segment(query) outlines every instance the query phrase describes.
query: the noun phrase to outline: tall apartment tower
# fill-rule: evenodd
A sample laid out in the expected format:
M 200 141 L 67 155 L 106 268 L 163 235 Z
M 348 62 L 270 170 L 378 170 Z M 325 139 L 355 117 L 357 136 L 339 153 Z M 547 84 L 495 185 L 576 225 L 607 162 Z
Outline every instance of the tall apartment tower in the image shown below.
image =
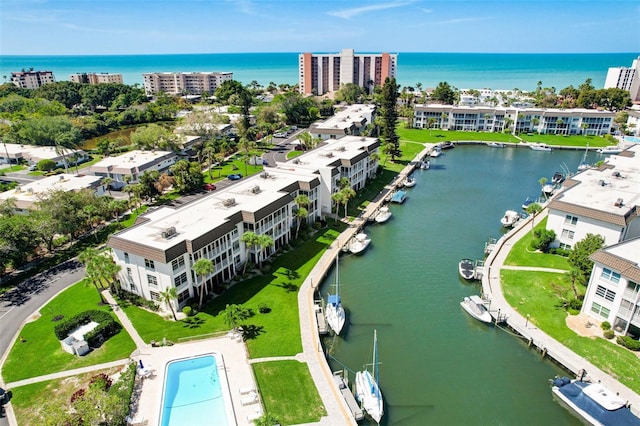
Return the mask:
M 160 73 L 143 73 L 145 91 L 147 96 L 151 96 L 158 92 L 162 92 L 174 95 L 186 94 L 193 95 L 200 95 L 205 92 L 212 94 L 225 81 L 233 80 L 233 72 L 164 72 Z
M 25 89 L 36 89 L 42 86 L 42 85 L 55 82 L 55 77 L 51 71 L 23 71 L 19 72 L 11 72 L 11 82 L 18 87 Z
M 366 89 L 370 94 L 375 86 L 382 86 L 387 77 L 396 77 L 397 69 L 397 54 L 382 53 L 368 54 L 355 54 L 353 49 L 344 49 L 338 54 L 323 54 L 301 53 L 299 57 L 299 91 L 303 94 L 310 94 L 321 95 L 325 93 L 337 91 L 342 84 L 353 83 Z
M 122 74 L 102 73 L 78 73 L 70 75 L 70 81 L 78 83 L 89 84 L 93 85 L 107 83 L 123 84 L 123 78 Z
M 640 101 L 640 55 L 638 58 L 634 59 L 631 67 L 613 67 L 608 69 L 604 88 L 617 88 L 629 91 L 632 102 L 636 102 Z

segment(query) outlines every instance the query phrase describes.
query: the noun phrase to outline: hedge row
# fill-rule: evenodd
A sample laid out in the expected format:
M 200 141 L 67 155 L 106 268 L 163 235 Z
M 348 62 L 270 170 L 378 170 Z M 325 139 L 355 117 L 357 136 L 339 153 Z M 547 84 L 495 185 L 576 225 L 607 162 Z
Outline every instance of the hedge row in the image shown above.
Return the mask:
M 54 332 L 58 340 L 63 340 L 75 329 L 92 321 L 97 322 L 99 325 L 93 330 L 85 335 L 84 338 L 91 347 L 99 346 L 103 341 L 118 333 L 122 327 L 114 319 L 108 312 L 99 310 L 89 310 L 79 314 L 62 323 L 55 325 Z
M 619 344 L 633 351 L 640 351 L 640 341 L 634 339 L 629 336 L 619 336 L 616 340 L 618 344 Z

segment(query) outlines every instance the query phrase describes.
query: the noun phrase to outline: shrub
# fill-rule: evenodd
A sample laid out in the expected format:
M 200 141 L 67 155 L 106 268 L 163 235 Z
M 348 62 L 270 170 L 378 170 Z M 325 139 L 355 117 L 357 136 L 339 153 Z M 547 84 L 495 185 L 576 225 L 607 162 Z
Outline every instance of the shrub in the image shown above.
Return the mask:
M 559 255 L 560 256 L 564 257 L 568 257 L 570 252 L 570 250 L 557 247 L 558 248 L 551 248 L 547 251 L 551 254 Z
M 616 340 L 617 343 L 633 351 L 640 351 L 640 341 L 634 339 L 629 336 L 618 336 Z
M 91 377 L 90 382 L 90 386 L 94 386 L 98 388 L 103 391 L 107 391 L 111 388 L 112 384 L 112 379 L 108 375 L 104 373 L 100 373 Z
M 534 248 L 543 252 L 547 252 L 551 243 L 556 239 L 556 235 L 553 230 L 543 229 L 536 229 L 534 232 L 535 237 L 531 244 L 533 248 Z
M 568 308 L 574 310 L 580 311 L 582 307 L 583 301 L 579 299 L 571 299 L 568 303 Z
M 98 326 L 93 330 L 84 335 L 84 339 L 90 347 L 98 347 L 106 340 L 120 331 L 122 327 L 108 312 L 97 310 L 89 310 L 81 313 L 71 318 L 65 322 L 58 324 L 54 327 L 54 332 L 59 341 L 66 338 L 71 331 L 92 321 L 98 322 Z
M 75 403 L 78 400 L 83 398 L 86 392 L 87 391 L 83 388 L 80 389 L 73 393 L 70 399 L 71 404 Z
M 182 308 L 182 312 L 187 316 L 189 317 L 193 315 L 193 311 L 191 307 L 190 306 L 186 306 Z
M 605 338 L 610 340 L 611 339 L 615 336 L 615 332 L 614 331 L 610 329 L 606 329 L 603 333 L 603 335 Z
M 603 323 L 602 321 L 601 327 L 603 330 L 607 330 L 611 329 L 611 325 L 608 321 L 604 321 Z

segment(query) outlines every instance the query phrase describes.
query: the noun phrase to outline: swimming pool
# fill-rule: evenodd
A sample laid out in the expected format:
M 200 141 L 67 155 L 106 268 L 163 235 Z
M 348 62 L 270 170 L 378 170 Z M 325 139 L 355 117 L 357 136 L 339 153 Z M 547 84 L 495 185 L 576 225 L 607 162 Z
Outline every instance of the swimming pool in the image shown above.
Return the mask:
M 165 380 L 163 390 L 161 421 L 160 426 L 205 425 L 213 425 L 228 426 L 236 424 L 233 412 L 225 373 L 219 374 L 224 364 L 217 353 L 202 356 L 172 361 L 167 364 L 165 371 Z
M 623 138 L 625 142 L 640 143 L 640 137 L 626 136 Z

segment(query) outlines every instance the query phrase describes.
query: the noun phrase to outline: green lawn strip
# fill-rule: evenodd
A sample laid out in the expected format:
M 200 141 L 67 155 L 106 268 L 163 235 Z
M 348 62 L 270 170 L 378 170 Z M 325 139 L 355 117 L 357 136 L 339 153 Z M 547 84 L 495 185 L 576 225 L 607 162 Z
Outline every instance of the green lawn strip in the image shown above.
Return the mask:
M 458 131 L 449 130 L 430 129 L 408 129 L 401 125 L 397 128 L 397 132 L 400 138 L 413 141 L 427 143 L 437 143 L 447 141 L 491 141 L 509 143 L 519 143 L 518 139 L 510 133 L 484 132 Z
M 530 231 L 525 236 L 515 243 L 504 262 L 505 265 L 518 266 L 525 266 L 558 269 L 569 270 L 570 268 L 567 258 L 559 255 L 534 251 L 529 247 L 533 238 Z M 546 228 L 547 218 L 536 225 L 536 229 L 542 229 Z
M 319 231 L 298 247 L 274 259 L 270 273 L 256 276 L 235 284 L 222 294 L 204 306 L 196 316 L 177 322 L 165 319 L 158 315 L 134 306 L 128 306 L 123 308 L 142 338 L 147 342 L 153 340 L 160 341 L 164 338 L 177 343 L 182 338 L 199 336 L 229 330 L 222 313 L 227 304 L 239 304 L 252 311 L 252 316 L 241 323 L 253 336 L 246 341 L 252 358 L 294 355 L 302 351 L 300 334 L 297 298 L 297 292 L 306 277 L 330 244 L 339 236 L 339 229 L 330 228 Z M 268 313 L 259 313 L 259 307 L 263 304 L 272 310 Z
M 291 425 L 317 422 L 327 414 L 308 369 L 307 364 L 292 360 L 290 361 L 276 361 L 253 364 L 254 372 L 267 413 L 275 416 L 281 425 Z
M 502 287 L 506 301 L 523 316 L 530 315 L 530 322 L 558 341 L 602 370 L 617 379 L 635 392 L 640 394 L 640 380 L 637 374 L 640 369 L 640 358 L 630 351 L 602 338 L 593 339 L 579 336 L 566 326 L 566 321 L 567 312 L 559 306 L 561 302 L 560 295 L 566 299 L 573 297 L 569 281 L 564 274 L 542 272 L 502 270 L 501 275 Z
M 218 165 L 212 166 L 211 171 L 211 177 L 208 171 L 203 171 L 204 183 L 214 183 L 226 179 L 228 175 L 238 173 L 242 174 L 245 177 L 253 175 L 262 171 L 264 166 L 260 165 L 252 165 L 244 161 L 242 154 L 236 154 L 236 155 Z
M 526 142 L 543 143 L 550 145 L 583 147 L 588 146 L 593 148 L 598 147 L 602 147 L 612 145 L 610 141 L 600 136 L 593 136 L 573 135 L 567 136 L 563 135 L 543 134 L 532 133 L 532 134 L 521 133 L 518 136 Z
M 70 354 L 63 350 L 53 331 L 58 323 L 51 320 L 58 315 L 64 315 L 64 321 L 81 312 L 95 309 L 111 311 L 111 307 L 99 305 L 100 299 L 94 286 L 85 286 L 82 281 L 73 285 L 58 295 L 40 310 L 41 317 L 34 321 L 26 324 L 19 334 L 27 341 L 22 343 L 19 338 L 11 349 L 2 371 L 5 382 L 11 382 L 28 378 L 117 360 L 129 357 L 135 349 L 135 344 L 125 329 L 109 339 L 99 348 L 82 357 Z

